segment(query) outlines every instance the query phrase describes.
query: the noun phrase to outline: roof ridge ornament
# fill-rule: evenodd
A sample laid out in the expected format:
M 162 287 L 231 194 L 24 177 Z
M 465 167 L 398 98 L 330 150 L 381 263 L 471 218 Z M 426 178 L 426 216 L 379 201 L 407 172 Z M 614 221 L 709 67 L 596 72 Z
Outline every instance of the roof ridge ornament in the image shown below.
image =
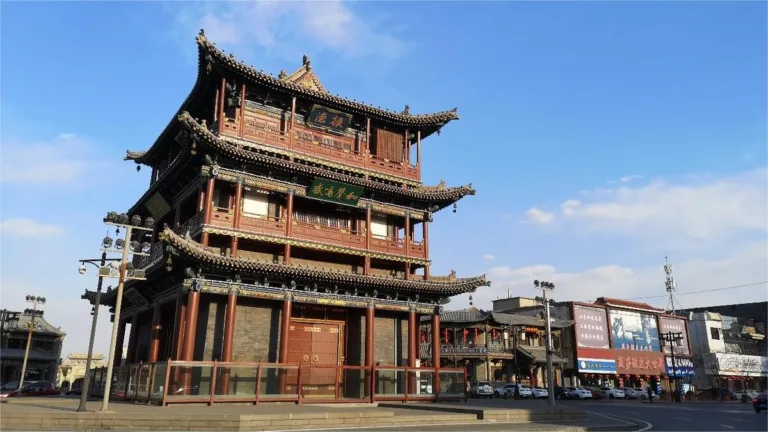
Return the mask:
M 307 68 L 311 67 L 311 61 L 308 55 L 304 54 L 302 60 L 302 65 L 307 67 Z

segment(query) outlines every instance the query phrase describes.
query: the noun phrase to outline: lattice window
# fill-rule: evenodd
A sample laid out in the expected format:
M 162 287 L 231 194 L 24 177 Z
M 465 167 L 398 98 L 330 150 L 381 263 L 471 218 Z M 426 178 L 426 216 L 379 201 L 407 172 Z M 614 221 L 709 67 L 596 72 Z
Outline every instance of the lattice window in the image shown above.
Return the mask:
M 337 229 L 344 229 L 351 230 L 351 223 L 349 220 L 335 217 L 330 217 L 326 216 L 294 212 L 293 216 L 295 220 L 305 223 L 329 227 Z
M 382 158 L 392 161 L 398 162 L 402 162 L 403 160 L 404 137 L 400 134 L 393 132 L 380 129 L 377 129 L 376 156 Z

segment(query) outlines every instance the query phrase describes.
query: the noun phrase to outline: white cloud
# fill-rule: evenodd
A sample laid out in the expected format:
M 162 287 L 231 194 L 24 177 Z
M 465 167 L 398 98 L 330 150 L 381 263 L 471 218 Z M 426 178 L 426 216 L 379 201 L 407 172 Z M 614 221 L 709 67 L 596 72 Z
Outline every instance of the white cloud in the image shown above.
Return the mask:
M 626 183 L 630 182 L 634 180 L 643 178 L 643 176 L 641 175 L 631 175 L 623 177 L 618 180 L 622 183 Z
M 66 133 L 47 141 L 32 142 L 15 139 L 4 140 L 0 145 L 3 151 L 3 156 L 0 162 L 0 180 L 7 183 L 36 184 L 53 184 L 72 181 L 83 175 L 89 169 L 89 164 L 84 157 L 87 152 L 88 144 L 83 140 L 79 139 L 76 135 Z
M 485 256 L 484 254 L 482 258 L 487 261 L 492 261 L 496 259 L 496 257 L 494 255 L 490 254 L 486 254 Z
M 406 45 L 393 34 L 374 23 L 369 16 L 364 17 L 340 1 L 335 0 L 319 2 L 276 1 L 253 1 L 247 2 L 231 1 L 192 3 L 186 2 L 175 11 L 175 30 L 185 42 L 202 27 L 211 41 L 238 49 L 248 49 L 258 46 L 285 58 L 297 58 L 308 49 L 327 49 L 352 58 L 357 58 L 370 55 L 395 59 L 403 53 Z
M 529 221 L 538 224 L 542 225 L 546 225 L 552 223 L 555 219 L 555 214 L 544 211 L 536 207 L 531 207 L 533 208 L 528 209 L 525 213 Z
M 630 298 L 664 308 L 667 304 L 662 256 L 657 265 L 639 268 L 617 265 L 603 265 L 572 272 L 561 271 L 550 265 L 539 265 L 516 268 L 500 266 L 489 269 L 486 274 L 493 286 L 489 288 L 481 288 L 473 295 L 475 303 L 479 308 L 490 309 L 492 300 L 506 296 L 508 289 L 511 296 L 534 297 L 540 294 L 533 288 L 533 281 L 537 279 L 554 282 L 556 286 L 552 297 L 558 300 L 594 301 L 597 297 Z M 677 285 L 676 306 L 684 308 L 722 304 L 764 301 L 768 300 L 768 285 L 764 284 L 741 288 L 689 295 L 684 292 L 707 290 L 766 281 L 768 280 L 768 242 L 761 241 L 748 244 L 737 250 L 729 250 L 721 257 L 710 259 L 701 259 L 692 254 L 677 261 L 672 256 L 673 272 Z M 454 298 L 448 309 L 468 307 L 468 294 Z M 656 295 L 661 297 L 649 299 L 636 299 Z
M 644 185 L 635 187 L 624 186 L 611 190 L 602 189 L 582 196 L 582 201 L 568 200 L 561 205 L 562 213 L 570 223 L 577 223 L 587 230 L 631 237 L 651 238 L 667 237 L 675 240 L 686 239 L 701 241 L 709 241 L 745 232 L 763 234 L 768 232 L 767 169 L 759 169 L 723 178 L 696 178 L 676 183 L 660 180 L 656 180 Z
M 55 225 L 43 224 L 27 218 L 10 218 L 0 222 L 0 232 L 5 235 L 24 238 L 40 239 L 54 237 L 61 235 L 65 231 L 60 227 Z

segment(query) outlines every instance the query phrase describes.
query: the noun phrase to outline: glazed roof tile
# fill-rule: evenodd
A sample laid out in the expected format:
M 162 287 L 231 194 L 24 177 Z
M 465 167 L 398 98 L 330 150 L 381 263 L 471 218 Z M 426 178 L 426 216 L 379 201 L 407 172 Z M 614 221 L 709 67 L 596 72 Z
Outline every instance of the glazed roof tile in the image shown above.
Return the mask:
M 312 166 L 268 155 L 243 148 L 220 138 L 194 119 L 189 113 L 185 112 L 178 117 L 179 122 L 207 145 L 218 150 L 232 158 L 243 162 L 258 163 L 295 172 L 300 172 L 314 176 L 326 178 L 360 186 L 366 189 L 377 190 L 425 201 L 445 201 L 444 205 L 448 205 L 467 195 L 472 195 L 476 193 L 471 184 L 455 187 L 446 187 L 444 182 L 437 186 L 420 186 L 405 188 L 332 171 L 320 167 Z
M 482 311 L 475 308 L 470 309 L 447 311 L 443 311 L 440 315 L 440 319 L 442 323 L 465 323 L 469 324 L 482 322 L 488 320 L 494 321 L 500 324 L 509 325 L 539 327 L 543 328 L 545 325 L 545 320 L 538 317 L 525 315 Z M 564 328 L 573 324 L 573 322 L 559 319 L 553 319 L 552 328 Z M 426 321 L 432 318 L 423 316 L 422 320 Z
M 177 234 L 166 227 L 160 235 L 163 240 L 177 249 L 178 253 L 193 259 L 206 262 L 220 268 L 236 271 L 245 271 L 270 273 L 286 276 L 320 281 L 330 283 L 344 283 L 367 287 L 378 288 L 399 289 L 416 293 L 429 293 L 443 295 L 454 295 L 473 291 L 478 287 L 490 285 L 484 275 L 470 278 L 442 278 L 428 281 L 418 280 L 407 280 L 376 276 L 366 276 L 339 271 L 329 270 L 322 270 L 294 265 L 278 264 L 239 257 L 222 256 L 207 249 L 201 244 Z
M 652 306 L 646 303 L 640 302 L 635 302 L 626 300 L 604 297 L 600 297 L 595 301 L 595 305 L 596 304 L 626 308 L 635 309 L 645 310 L 655 312 L 664 312 L 664 309 L 660 309 Z
M 343 109 L 351 113 L 356 114 L 375 117 L 394 124 L 405 126 L 441 126 L 459 118 L 456 108 L 435 113 L 415 115 L 408 112 L 396 112 L 375 107 L 350 99 L 324 92 L 324 88 L 318 89 L 304 86 L 291 80 L 273 76 L 248 65 L 236 59 L 232 53 L 228 55 L 207 39 L 202 29 L 196 39 L 200 52 L 200 61 L 209 61 L 222 66 L 242 77 L 271 89 L 278 90 Z

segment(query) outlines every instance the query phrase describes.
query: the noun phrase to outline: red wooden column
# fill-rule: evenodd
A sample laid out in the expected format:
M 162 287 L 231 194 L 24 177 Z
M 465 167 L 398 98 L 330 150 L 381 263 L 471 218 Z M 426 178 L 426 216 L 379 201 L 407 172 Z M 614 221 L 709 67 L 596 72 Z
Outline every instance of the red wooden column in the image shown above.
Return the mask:
M 417 130 L 417 165 L 415 165 L 419 168 L 417 170 L 419 178 L 421 178 L 421 132 Z
M 129 337 L 129 341 L 126 356 L 126 364 L 133 364 L 135 360 L 136 345 L 138 337 L 139 324 L 138 313 L 133 313 L 131 320 L 131 329 Z
M 408 365 L 410 367 L 416 367 L 416 361 L 418 357 L 418 334 L 417 317 L 415 309 L 412 308 L 409 312 L 408 319 L 408 344 L 409 348 Z
M 176 307 L 176 314 L 175 318 L 172 351 L 172 360 L 183 360 L 183 353 L 186 316 L 186 304 L 184 295 L 180 294 L 177 296 Z M 177 386 L 179 382 L 180 372 L 180 367 L 172 367 L 173 377 L 173 383 Z
M 441 347 L 440 330 L 440 320 L 439 311 L 436 309 L 432 317 L 432 361 L 435 371 L 433 389 L 436 395 L 440 395 L 440 375 L 439 377 Z
M 212 176 L 207 179 L 207 184 L 204 203 L 204 214 L 203 223 L 208 226 L 211 222 L 213 209 L 213 199 L 215 184 L 215 177 Z M 205 246 L 208 246 L 209 237 L 209 233 L 203 232 L 201 239 L 201 243 Z
M 405 233 L 405 248 L 406 256 L 410 256 L 411 236 L 410 217 L 410 213 L 406 212 L 405 219 L 405 225 L 404 229 Z
M 370 135 L 371 127 L 371 123 L 370 118 L 366 118 L 366 137 L 365 148 L 363 153 L 365 157 L 366 162 L 369 158 L 368 155 L 370 152 L 370 141 L 371 133 Z
M 159 352 L 160 336 L 162 330 L 161 315 L 161 309 L 160 304 L 155 304 L 153 314 L 151 332 L 149 349 L 149 353 L 147 361 L 151 363 L 158 361 Z
M 374 363 L 374 332 L 375 310 L 374 305 L 371 301 L 366 309 L 365 320 L 365 366 L 369 368 L 373 367 Z M 367 374 L 364 375 L 365 379 L 364 390 L 364 396 L 371 397 L 371 385 L 373 377 L 372 370 L 369 369 Z
M 409 133 L 408 129 L 405 129 L 404 134 L 404 156 L 403 158 L 407 173 L 407 168 L 410 163 L 410 153 L 409 149 L 410 149 L 408 137 Z
M 222 352 L 222 362 L 231 362 L 234 343 L 235 322 L 237 303 L 237 289 L 230 289 L 228 293 L 226 310 L 225 315 L 224 334 Z M 230 367 L 225 367 L 221 369 L 221 394 L 225 395 L 229 394 L 230 375 Z
M 182 360 L 187 361 L 194 361 L 194 356 L 195 344 L 200 292 L 194 289 L 190 289 L 187 296 L 186 318 Z M 192 377 L 192 368 L 183 368 L 183 387 L 190 389 Z
M 243 179 L 238 177 L 236 184 L 235 195 L 234 212 L 234 216 L 233 229 L 239 229 L 241 220 L 242 208 Z M 231 255 L 236 258 L 238 249 L 238 235 L 233 235 L 231 242 Z
M 224 114 L 225 109 L 226 93 L 226 79 L 222 77 L 220 92 L 219 105 L 217 108 L 219 114 L 218 133 L 221 134 L 224 128 L 223 125 L 226 120 L 226 116 Z
M 121 320 L 118 329 L 116 344 L 116 350 L 113 361 L 113 367 L 119 367 L 121 363 L 123 351 L 124 340 L 127 320 Z
M 366 250 L 370 250 L 372 243 L 372 229 L 371 225 L 372 215 L 372 210 L 371 205 L 368 205 L 366 211 L 366 233 L 365 244 Z M 370 256 L 366 255 L 365 257 L 364 270 L 364 275 L 370 275 L 370 269 L 371 265 L 370 260 Z
M 290 238 L 292 235 L 293 215 L 294 201 L 294 191 L 292 188 L 288 193 L 287 197 L 286 222 L 286 237 Z M 291 245 L 286 243 L 284 251 L 284 264 L 291 264 Z
M 423 221 L 423 245 L 425 253 L 425 258 L 428 262 L 429 258 L 429 236 L 428 232 L 429 232 L 428 228 L 429 222 L 426 216 Z M 424 271 L 424 279 L 429 281 L 430 275 L 430 267 L 429 263 L 426 263 Z
M 287 359 L 289 342 L 289 329 L 291 318 L 291 310 L 292 302 L 290 296 L 286 296 L 283 303 L 281 318 L 280 348 L 279 355 L 279 363 L 286 363 Z
M 291 110 L 291 115 L 289 129 L 289 148 L 293 148 L 295 140 L 295 134 L 294 130 L 296 107 L 296 96 L 292 97 Z M 290 160 L 293 160 L 292 156 Z

